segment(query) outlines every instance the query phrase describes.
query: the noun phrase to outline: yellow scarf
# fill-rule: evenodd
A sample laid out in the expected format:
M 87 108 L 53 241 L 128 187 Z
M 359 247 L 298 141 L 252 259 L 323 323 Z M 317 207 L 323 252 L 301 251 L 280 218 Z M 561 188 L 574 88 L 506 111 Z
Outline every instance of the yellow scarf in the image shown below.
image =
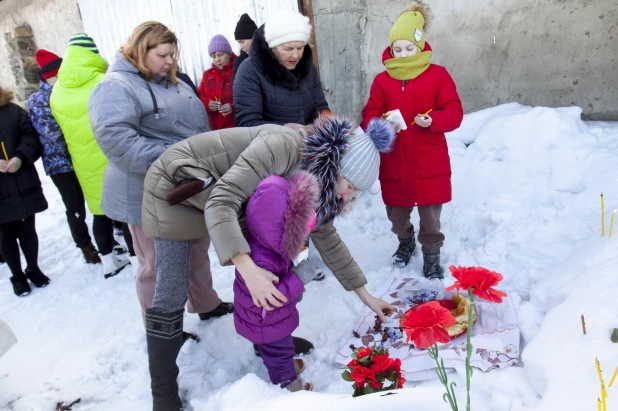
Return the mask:
M 393 58 L 385 61 L 385 66 L 389 76 L 397 80 L 408 80 L 415 79 L 427 69 L 431 63 L 430 60 L 432 53 L 431 51 L 423 51 L 425 52 L 418 53 L 412 56 L 400 58 Z

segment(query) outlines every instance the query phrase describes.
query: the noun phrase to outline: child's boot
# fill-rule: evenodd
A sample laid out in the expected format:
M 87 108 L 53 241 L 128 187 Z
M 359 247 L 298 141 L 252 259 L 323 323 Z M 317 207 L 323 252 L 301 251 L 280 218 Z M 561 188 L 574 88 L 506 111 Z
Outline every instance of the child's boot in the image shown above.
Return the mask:
M 444 278 L 443 274 L 443 270 L 440 264 L 440 248 L 427 248 L 423 247 L 423 251 L 424 263 L 423 270 L 425 278 L 432 280 L 436 279 L 441 280 Z
M 103 270 L 104 278 L 109 278 L 118 274 L 130 261 L 127 259 L 122 259 L 118 258 L 114 252 L 102 256 L 101 258 L 103 265 Z
M 283 388 L 285 388 L 292 392 L 305 391 L 312 391 L 313 389 L 313 384 L 311 383 L 303 383 L 299 377 L 295 380 Z
M 98 252 L 94 245 L 91 242 L 86 245 L 80 248 L 87 264 L 96 264 L 101 263 L 101 260 Z
M 27 268 L 25 272 L 26 277 L 38 288 L 42 288 L 47 286 L 49 284 L 50 280 L 46 275 L 42 273 L 38 267 L 33 268 Z
M 304 361 L 301 359 L 294 359 L 294 365 L 296 373 L 297 376 L 301 374 L 305 369 L 306 367 Z
M 22 297 L 27 296 L 31 291 L 30 285 L 28 283 L 27 277 L 22 273 L 18 273 L 20 274 L 13 275 L 10 279 L 13 286 L 14 292 L 17 296 Z
M 394 267 L 400 268 L 404 268 L 408 264 L 416 246 L 414 235 L 414 231 L 409 238 L 403 238 L 399 237 L 399 246 L 392 258 L 392 263 Z

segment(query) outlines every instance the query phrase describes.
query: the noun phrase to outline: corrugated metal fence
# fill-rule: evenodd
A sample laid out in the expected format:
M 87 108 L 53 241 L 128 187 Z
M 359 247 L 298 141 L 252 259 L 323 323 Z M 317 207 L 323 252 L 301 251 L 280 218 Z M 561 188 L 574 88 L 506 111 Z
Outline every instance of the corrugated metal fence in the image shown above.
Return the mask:
M 243 13 L 248 13 L 259 27 L 273 14 L 280 10 L 298 10 L 297 0 L 103 0 L 78 0 L 78 3 L 86 33 L 93 37 L 103 57 L 110 63 L 114 61 L 116 53 L 135 27 L 143 21 L 155 20 L 165 24 L 176 33 L 180 41 L 181 52 L 180 63 L 183 71 L 190 75 L 197 85 L 201 79 L 204 70 L 211 67 L 211 60 L 207 50 L 210 38 L 216 34 L 222 34 L 231 42 L 233 50 L 238 53 L 239 48 L 234 38 L 234 31 L 237 21 Z

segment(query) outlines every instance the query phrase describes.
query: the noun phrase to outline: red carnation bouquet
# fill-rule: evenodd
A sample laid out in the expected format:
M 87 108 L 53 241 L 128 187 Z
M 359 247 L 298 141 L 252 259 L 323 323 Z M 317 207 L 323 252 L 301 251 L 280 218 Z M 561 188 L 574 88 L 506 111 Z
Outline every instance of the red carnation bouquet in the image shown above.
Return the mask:
M 401 359 L 391 359 L 387 350 L 383 349 L 377 350 L 374 343 L 373 347 L 365 347 L 355 349 L 351 356 L 353 359 L 347 366 L 348 370 L 343 372 L 342 377 L 345 380 L 353 383 L 354 392 L 353 397 L 355 397 L 376 392 L 385 391 L 403 388 L 405 381 L 401 368 Z

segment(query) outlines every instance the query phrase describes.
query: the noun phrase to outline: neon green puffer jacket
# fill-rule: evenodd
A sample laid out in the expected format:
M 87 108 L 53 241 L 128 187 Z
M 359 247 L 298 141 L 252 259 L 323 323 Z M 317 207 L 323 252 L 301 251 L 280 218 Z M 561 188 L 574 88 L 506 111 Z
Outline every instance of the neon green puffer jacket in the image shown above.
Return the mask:
M 80 46 L 69 46 L 66 51 L 58 75 L 58 80 L 53 89 L 50 100 L 51 111 L 60 126 L 65 137 L 75 170 L 90 211 L 94 215 L 104 215 L 100 207 L 102 194 L 102 188 L 104 173 L 108 161 L 96 142 L 89 120 L 88 109 L 88 103 L 90 95 L 95 86 L 104 78 L 107 64 L 100 56 Z

